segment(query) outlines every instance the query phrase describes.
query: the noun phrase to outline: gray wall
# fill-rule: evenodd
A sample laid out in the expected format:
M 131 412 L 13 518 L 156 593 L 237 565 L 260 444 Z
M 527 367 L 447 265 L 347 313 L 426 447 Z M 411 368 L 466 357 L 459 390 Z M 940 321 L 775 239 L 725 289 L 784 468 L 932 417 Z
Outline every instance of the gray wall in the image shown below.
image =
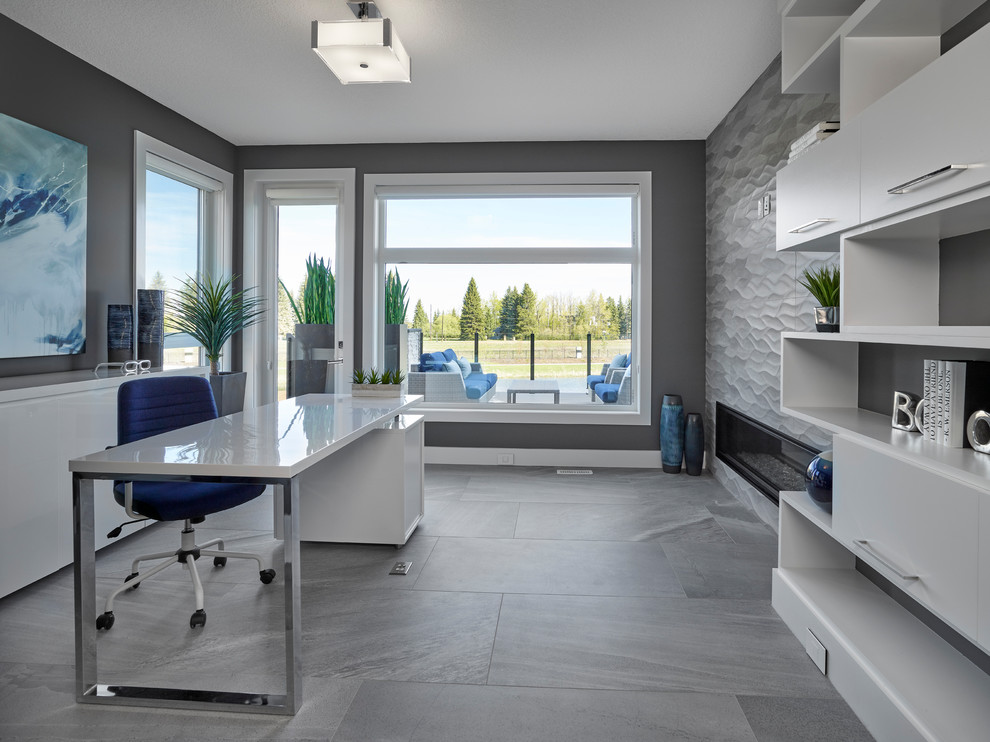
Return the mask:
M 0 360 L 0 377 L 89 369 L 106 359 L 106 308 L 108 303 L 132 303 L 133 249 L 133 164 L 134 132 L 135 128 L 229 171 L 236 172 L 236 147 L 102 72 L 0 14 L 0 69 L 5 70 L 0 112 L 81 143 L 88 147 L 88 204 L 86 350 L 80 355 Z
M 426 432 L 427 445 L 443 446 L 657 450 L 659 437 L 659 397 L 664 393 L 681 393 L 688 410 L 701 410 L 704 404 L 705 260 L 705 197 L 704 142 L 572 142 L 480 143 L 247 147 L 239 149 L 241 169 L 327 167 L 356 168 L 358 193 L 363 193 L 363 175 L 369 173 L 596 171 L 648 170 L 653 172 L 653 281 L 652 314 L 654 328 L 652 426 L 540 425 L 430 423 Z M 360 272 L 363 204 L 358 205 L 356 252 Z M 356 277 L 359 308 L 361 299 L 361 275 Z
M 824 95 L 782 95 L 779 56 L 748 90 L 706 141 L 707 209 L 706 423 L 709 451 L 713 451 L 714 409 L 718 400 L 770 426 L 824 449 L 830 439 L 824 431 L 779 413 L 780 332 L 813 330 L 813 301 L 796 280 L 806 265 L 837 261 L 837 255 L 775 252 L 775 207 L 767 218 L 757 218 L 756 197 L 768 192 L 776 205 L 776 173 L 786 162 L 791 142 L 820 121 L 838 118 L 838 102 Z M 776 524 L 776 508 L 761 494 L 712 456 L 711 469 L 725 486 L 750 504 L 769 522 Z

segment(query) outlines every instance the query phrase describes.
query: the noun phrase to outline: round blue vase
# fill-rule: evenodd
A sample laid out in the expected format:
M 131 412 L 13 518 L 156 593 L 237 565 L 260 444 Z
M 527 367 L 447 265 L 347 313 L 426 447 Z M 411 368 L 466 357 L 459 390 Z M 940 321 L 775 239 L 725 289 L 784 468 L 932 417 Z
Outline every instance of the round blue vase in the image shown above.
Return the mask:
M 702 417 L 700 413 L 688 413 L 685 419 L 685 437 L 684 450 L 686 473 L 691 476 L 699 476 L 702 472 L 704 453 L 704 430 Z
M 665 394 L 662 399 L 660 422 L 660 436 L 662 468 L 665 473 L 680 473 L 684 452 L 685 430 L 685 418 L 683 404 L 680 395 Z
M 805 474 L 805 488 L 815 503 L 828 512 L 832 512 L 832 496 L 833 468 L 832 451 L 823 451 L 810 462 Z

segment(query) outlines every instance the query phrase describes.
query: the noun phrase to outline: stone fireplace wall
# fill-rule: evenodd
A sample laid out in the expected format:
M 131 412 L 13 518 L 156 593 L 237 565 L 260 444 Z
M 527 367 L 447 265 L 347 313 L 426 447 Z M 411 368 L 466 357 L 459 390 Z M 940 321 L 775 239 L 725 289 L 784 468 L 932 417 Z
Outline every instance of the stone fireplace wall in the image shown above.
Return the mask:
M 791 142 L 820 121 L 838 118 L 838 97 L 822 95 L 782 95 L 779 55 L 732 109 L 706 140 L 707 238 L 706 385 L 705 423 L 710 466 L 717 479 L 740 499 L 752 505 L 759 515 L 776 529 L 777 507 L 714 456 L 714 413 L 717 400 L 817 448 L 831 447 L 827 432 L 779 413 L 780 332 L 813 330 L 813 300 L 797 280 L 805 266 L 837 261 L 837 254 L 777 253 L 775 249 L 776 200 L 776 172 L 786 163 Z M 772 206 L 769 216 L 758 217 L 757 198 L 769 193 Z

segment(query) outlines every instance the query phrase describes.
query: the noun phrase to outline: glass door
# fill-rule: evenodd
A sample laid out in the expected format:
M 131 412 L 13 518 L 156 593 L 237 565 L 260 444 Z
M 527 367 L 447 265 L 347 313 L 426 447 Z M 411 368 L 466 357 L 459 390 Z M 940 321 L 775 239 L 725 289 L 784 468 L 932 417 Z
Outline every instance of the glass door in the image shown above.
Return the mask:
M 275 255 L 276 277 L 270 296 L 277 296 L 277 320 L 269 330 L 275 335 L 273 347 L 276 351 L 275 399 L 279 400 L 311 393 L 333 393 L 342 389 L 342 346 L 335 327 L 339 301 L 335 283 L 340 276 L 338 269 L 338 202 L 332 197 L 299 198 L 300 194 L 293 198 L 275 198 Z

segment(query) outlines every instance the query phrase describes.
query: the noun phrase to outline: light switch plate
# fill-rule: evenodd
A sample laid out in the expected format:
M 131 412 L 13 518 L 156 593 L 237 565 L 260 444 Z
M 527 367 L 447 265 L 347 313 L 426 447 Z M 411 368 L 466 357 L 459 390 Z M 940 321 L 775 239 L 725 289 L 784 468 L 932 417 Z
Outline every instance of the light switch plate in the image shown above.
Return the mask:
M 810 629 L 807 629 L 807 634 L 805 642 L 805 649 L 823 675 L 827 675 L 827 650 Z

